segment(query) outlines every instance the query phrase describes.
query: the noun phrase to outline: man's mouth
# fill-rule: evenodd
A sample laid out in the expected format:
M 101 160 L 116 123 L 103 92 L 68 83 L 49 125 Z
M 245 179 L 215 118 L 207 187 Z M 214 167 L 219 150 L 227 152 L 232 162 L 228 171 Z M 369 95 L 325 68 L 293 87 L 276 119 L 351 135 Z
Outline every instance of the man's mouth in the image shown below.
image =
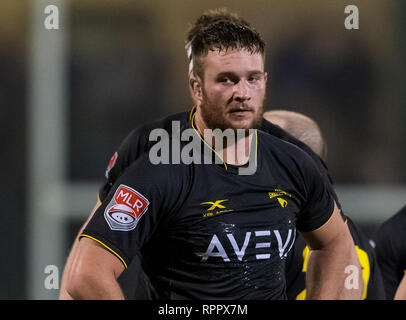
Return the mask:
M 250 113 L 252 113 L 252 109 L 250 108 L 233 108 L 228 112 L 234 116 L 241 117 L 245 116 Z

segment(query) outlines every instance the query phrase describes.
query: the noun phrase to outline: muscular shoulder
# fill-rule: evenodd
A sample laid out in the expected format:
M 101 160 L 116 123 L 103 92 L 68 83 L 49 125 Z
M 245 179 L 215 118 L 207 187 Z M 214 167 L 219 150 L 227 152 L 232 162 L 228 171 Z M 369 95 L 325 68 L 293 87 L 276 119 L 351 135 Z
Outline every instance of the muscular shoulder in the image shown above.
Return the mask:
M 128 135 L 123 144 L 129 146 L 136 146 L 139 140 L 143 140 L 147 142 L 151 132 L 156 129 L 161 129 L 165 130 L 170 133 L 174 122 L 178 122 L 180 126 L 184 126 L 183 125 L 188 122 L 189 112 L 180 112 L 182 113 L 177 113 L 158 120 L 153 122 L 143 124 L 133 129 Z
M 133 129 L 122 142 L 111 159 L 105 174 L 106 179 L 99 191 L 99 196 L 100 200 L 104 199 L 117 179 L 122 175 L 125 170 L 143 154 L 149 151 L 156 141 L 150 141 L 150 134 L 155 129 L 159 129 L 166 130 L 166 132 L 171 133 L 172 132 L 171 128 L 173 123 L 177 121 L 179 127 L 185 126 L 189 120 L 189 112 L 184 112 L 180 113 L 177 113 L 153 122 L 141 125 Z
M 304 151 L 312 157 L 317 158 L 321 158 L 315 153 L 313 151 L 310 147 L 303 142 L 293 136 L 288 132 L 280 127 L 270 122 L 265 119 L 262 120 L 261 130 L 269 134 L 282 140 L 290 143 L 298 147 Z
M 315 161 L 303 149 L 292 143 L 286 140 L 281 139 L 265 132 L 258 131 L 258 140 L 261 147 L 261 151 L 265 154 L 265 158 L 269 156 L 273 158 L 276 158 L 280 161 L 282 161 L 287 164 L 295 164 L 301 166 L 311 166 L 312 168 L 316 166 Z
M 151 185 L 162 186 L 170 185 L 173 189 L 177 187 L 176 183 L 183 183 L 188 180 L 189 172 L 189 167 L 182 163 L 176 164 L 169 164 L 161 163 L 155 164 L 150 158 L 150 154 L 147 152 L 143 154 L 128 167 L 122 175 L 128 178 L 126 179 L 135 180 Z
M 327 176 L 328 174 L 328 170 L 326 165 L 319 155 L 314 152 L 308 145 L 291 135 L 291 134 L 280 127 L 270 122 L 265 119 L 262 120 L 261 130 L 279 139 L 294 145 L 302 150 L 313 159 L 314 163 L 316 164 L 320 171 L 324 171 Z M 330 181 L 332 179 L 329 177 Z

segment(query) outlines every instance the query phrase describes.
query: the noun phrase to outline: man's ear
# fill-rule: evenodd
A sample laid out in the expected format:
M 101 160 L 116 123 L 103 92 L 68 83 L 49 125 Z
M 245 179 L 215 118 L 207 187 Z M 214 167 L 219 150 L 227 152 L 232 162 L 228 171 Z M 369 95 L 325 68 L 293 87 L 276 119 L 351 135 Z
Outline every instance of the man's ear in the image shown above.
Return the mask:
M 194 74 L 193 70 L 189 75 L 189 87 L 190 93 L 195 104 L 200 104 L 203 99 L 202 86 L 203 85 L 202 81 L 200 77 Z

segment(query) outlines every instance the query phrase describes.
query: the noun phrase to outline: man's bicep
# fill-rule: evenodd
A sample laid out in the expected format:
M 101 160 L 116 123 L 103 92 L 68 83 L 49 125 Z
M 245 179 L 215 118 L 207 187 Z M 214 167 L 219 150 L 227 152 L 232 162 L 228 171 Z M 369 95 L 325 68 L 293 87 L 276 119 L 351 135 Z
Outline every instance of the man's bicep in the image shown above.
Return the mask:
M 331 243 L 341 237 L 345 236 L 345 234 L 349 232 L 348 228 L 342 218 L 340 211 L 335 202 L 333 212 L 330 218 L 320 227 L 312 231 L 308 232 L 301 232 L 307 243 L 312 250 L 317 250 L 326 247 Z
M 99 272 L 106 274 L 112 274 L 116 278 L 123 272 L 125 268 L 123 264 L 119 258 L 107 247 L 93 239 L 86 237 L 81 237 L 78 246 L 78 253 L 74 263 L 75 264 L 75 268 L 74 272 L 85 273 L 85 274 L 94 272 L 96 269 Z
M 72 270 L 66 285 L 67 294 L 74 299 L 123 299 L 124 297 L 118 284 L 117 279 L 124 269 L 120 261 L 96 242 L 87 238 L 82 238 L 79 242 L 78 247 L 78 251 L 72 266 Z

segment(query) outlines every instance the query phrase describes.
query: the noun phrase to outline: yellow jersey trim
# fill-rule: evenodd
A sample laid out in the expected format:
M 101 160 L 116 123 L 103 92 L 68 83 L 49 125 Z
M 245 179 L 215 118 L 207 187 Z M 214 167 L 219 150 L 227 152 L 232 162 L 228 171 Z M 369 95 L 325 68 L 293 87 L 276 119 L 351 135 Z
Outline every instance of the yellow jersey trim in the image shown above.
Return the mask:
M 99 240 L 93 237 L 86 234 L 81 234 L 79 237 L 79 238 L 86 237 L 91 239 L 97 242 L 107 249 L 112 253 L 118 258 L 120 259 L 120 260 L 123 264 L 126 269 L 127 269 L 127 265 L 122 257 L 116 252 L 108 246 Z
M 357 245 L 355 245 L 356 252 L 361 266 L 362 271 L 362 275 L 364 284 L 364 288 L 362 296 L 362 300 L 366 299 L 367 295 L 368 284 L 369 282 L 371 270 L 370 265 L 368 254 Z
M 191 114 L 191 123 L 192 127 L 198 135 L 201 140 L 202 141 L 220 158 L 224 165 L 226 170 L 228 170 L 227 164 L 226 164 L 221 156 L 205 141 L 197 129 L 196 129 L 194 124 L 195 120 L 195 114 L 194 112 L 192 116 Z
M 333 206 L 333 210 L 331 214 L 331 215 L 327 221 L 317 228 L 313 230 L 312 230 L 308 232 L 313 232 L 318 230 L 325 226 L 332 218 L 333 217 L 335 205 Z

